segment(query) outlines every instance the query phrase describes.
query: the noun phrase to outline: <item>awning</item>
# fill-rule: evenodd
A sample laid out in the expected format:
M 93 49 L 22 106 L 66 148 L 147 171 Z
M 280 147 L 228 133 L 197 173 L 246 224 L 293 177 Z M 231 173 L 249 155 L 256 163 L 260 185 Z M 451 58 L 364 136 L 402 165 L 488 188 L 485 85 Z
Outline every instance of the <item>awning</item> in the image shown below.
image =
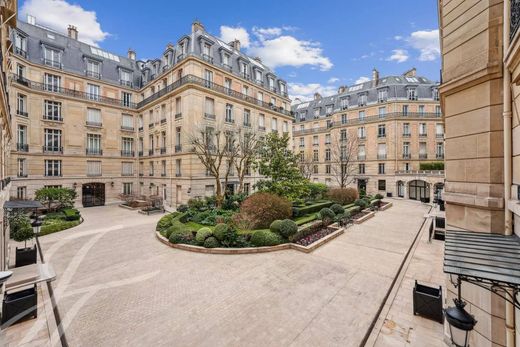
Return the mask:
M 445 238 L 444 272 L 450 274 L 459 276 L 462 280 L 473 283 L 487 284 L 504 288 L 511 288 L 517 291 L 520 287 L 520 238 L 514 235 L 508 236 L 503 235 L 472 232 L 454 231 L 446 231 Z
M 36 209 L 45 207 L 38 201 L 30 200 L 12 200 L 10 201 L 6 201 L 3 206 L 3 208 L 7 210 L 20 209 Z

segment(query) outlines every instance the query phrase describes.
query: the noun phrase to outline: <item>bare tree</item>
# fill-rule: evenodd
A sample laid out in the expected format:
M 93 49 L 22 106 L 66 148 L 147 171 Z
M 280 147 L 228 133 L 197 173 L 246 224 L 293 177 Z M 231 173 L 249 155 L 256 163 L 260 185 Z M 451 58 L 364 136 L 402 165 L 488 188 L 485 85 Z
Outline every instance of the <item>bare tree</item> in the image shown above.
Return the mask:
M 313 172 L 313 168 L 316 163 L 315 161 L 314 163 L 312 156 L 308 153 L 300 153 L 299 163 L 299 167 L 302 175 L 305 179 L 310 180 L 312 176 Z
M 259 138 L 256 133 L 243 131 L 242 130 L 237 133 L 237 155 L 235 158 L 234 163 L 239 181 L 238 193 L 241 194 L 244 190 L 244 180 L 247 173 L 250 169 L 252 165 L 255 161 L 261 144 L 261 142 Z
M 207 171 L 207 173 L 215 179 L 215 185 L 216 207 L 219 208 L 222 206 L 224 200 L 225 188 L 235 160 L 238 152 L 237 137 L 232 131 L 210 128 L 212 127 L 206 127 L 197 130 L 191 139 L 191 143 L 194 147 L 194 151 L 197 156 Z M 223 178 L 224 184 L 221 183 Z
M 354 181 L 354 175 L 357 170 L 356 164 L 358 148 L 357 136 L 350 136 L 342 137 L 337 133 L 332 136 L 330 148 L 330 162 L 331 176 L 333 176 L 337 183 L 341 188 L 345 188 Z

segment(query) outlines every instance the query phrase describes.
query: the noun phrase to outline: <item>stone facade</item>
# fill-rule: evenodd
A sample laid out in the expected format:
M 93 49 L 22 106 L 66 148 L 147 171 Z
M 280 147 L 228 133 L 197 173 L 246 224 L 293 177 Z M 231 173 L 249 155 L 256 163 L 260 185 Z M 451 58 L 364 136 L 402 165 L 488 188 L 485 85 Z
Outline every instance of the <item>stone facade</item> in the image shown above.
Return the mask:
M 75 41 L 74 36 L 68 37 L 23 22 L 25 32 L 17 31 L 13 35 L 21 35 L 27 43 L 15 51 L 12 67 L 10 100 L 15 116 L 11 126 L 18 145 L 13 148 L 9 172 L 14 176 L 12 192 L 13 198 L 33 198 L 35 190 L 43 186 L 56 185 L 75 188 L 78 193 L 78 205 L 82 202 L 84 189 L 99 183 L 104 192 L 106 203 L 117 202 L 121 193 L 131 193 L 144 196 L 157 195 L 163 197 L 166 205 L 174 207 L 193 197 L 213 194 L 215 183 L 192 150 L 191 139 L 199 130 L 207 127 L 227 131 L 250 131 L 262 134 L 273 131 L 290 133 L 292 120 L 285 83 L 277 78 L 259 62 L 241 54 L 237 41 L 228 45 L 207 34 L 200 23 L 195 23 L 189 36 L 182 38 L 177 45 L 168 44 L 163 58 L 145 62 L 135 60 L 135 53 L 130 50 L 128 58 L 113 56 L 99 62 L 87 52 L 92 47 Z M 67 43 L 57 63 L 37 58 L 42 48 L 32 42 L 41 36 L 46 43 L 50 34 L 58 42 Z M 116 82 L 114 60 L 118 60 L 132 74 L 127 80 Z M 251 190 L 258 177 L 258 173 L 252 172 L 245 180 L 246 188 Z M 196 46 L 211 41 L 211 48 L 204 48 L 204 53 L 198 52 Z M 228 63 L 218 63 L 217 58 L 229 51 Z M 228 182 L 236 189 L 239 178 L 232 176 Z M 58 80 L 56 85 L 49 85 L 49 75 Z M 248 69 L 255 73 L 255 79 L 247 73 Z M 89 59 L 94 59 L 96 67 L 92 67 Z
M 519 36 L 513 32 L 509 35 L 514 26 L 509 19 L 514 10 L 518 18 L 519 5 L 517 1 L 439 0 L 439 8 L 442 67 L 441 101 L 446 127 L 446 181 L 445 194 L 447 223 L 449 227 L 466 229 L 470 231 L 505 234 L 518 233 L 518 228 L 512 227 L 519 222 L 517 205 L 519 199 L 517 189 L 520 183 L 518 121 L 517 101 L 518 95 L 518 60 L 520 53 L 518 46 Z M 470 346 L 515 346 L 514 335 L 519 339 L 518 319 L 520 313 L 516 310 L 516 327 L 510 322 L 510 335 L 506 325 L 506 302 L 488 291 L 463 282 L 462 297 L 468 304 L 467 309 L 474 315 L 478 322 L 470 336 Z M 447 278 L 448 304 L 457 296 L 457 291 Z

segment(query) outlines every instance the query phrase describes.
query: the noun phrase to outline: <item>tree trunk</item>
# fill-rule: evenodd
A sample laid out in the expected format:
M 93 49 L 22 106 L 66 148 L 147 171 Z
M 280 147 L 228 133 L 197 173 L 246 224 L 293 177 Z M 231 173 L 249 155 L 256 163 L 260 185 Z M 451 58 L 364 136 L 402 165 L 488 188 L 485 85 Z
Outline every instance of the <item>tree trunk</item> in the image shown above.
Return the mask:
M 238 189 L 237 194 L 242 194 L 243 192 L 244 184 L 245 170 L 242 171 L 244 172 L 239 172 L 239 185 Z
M 224 200 L 222 192 L 222 185 L 219 177 L 215 177 L 216 183 L 216 191 L 215 195 L 216 201 L 216 208 L 221 208 L 223 204 L 223 200 Z

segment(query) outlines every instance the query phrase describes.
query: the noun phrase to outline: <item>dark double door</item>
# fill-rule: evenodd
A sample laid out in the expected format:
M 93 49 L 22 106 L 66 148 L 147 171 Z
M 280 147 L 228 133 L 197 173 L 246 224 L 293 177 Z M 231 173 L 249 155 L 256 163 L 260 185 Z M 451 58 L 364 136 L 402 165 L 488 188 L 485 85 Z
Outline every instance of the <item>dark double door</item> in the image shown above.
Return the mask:
M 82 189 L 82 202 L 84 207 L 103 206 L 105 203 L 105 183 L 86 183 L 88 184 L 83 184 Z

